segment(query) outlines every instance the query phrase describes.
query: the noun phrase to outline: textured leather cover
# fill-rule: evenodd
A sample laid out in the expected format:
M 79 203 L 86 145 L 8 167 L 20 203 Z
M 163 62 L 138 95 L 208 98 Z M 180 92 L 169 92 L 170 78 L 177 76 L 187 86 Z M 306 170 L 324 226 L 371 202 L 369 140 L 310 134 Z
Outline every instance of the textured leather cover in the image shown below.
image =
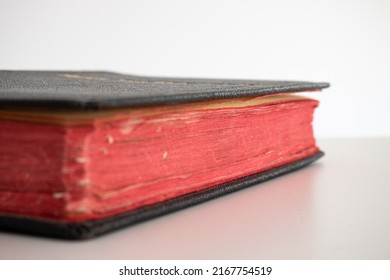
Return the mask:
M 263 95 L 279 93 L 318 90 L 330 86 L 326 83 L 295 82 L 287 81 L 220 80 L 214 79 L 189 79 L 144 77 L 104 72 L 74 72 L 52 71 L 0 71 L 0 108 L 30 108 L 35 107 L 81 109 L 91 109 L 170 104 L 226 98 Z M 239 190 L 300 168 L 318 159 L 324 154 L 320 152 L 313 156 L 279 167 L 203 190 L 185 195 L 118 215 L 103 219 L 84 222 L 63 222 L 10 215 L 0 215 L 0 229 L 70 239 L 83 239 L 97 236 L 122 227 L 165 214 L 197 204 L 231 192 Z
M 93 237 L 143 221 L 176 211 L 236 191 L 240 190 L 258 183 L 260 183 L 303 167 L 323 156 L 323 151 L 304 159 L 252 175 L 235 180 L 206 189 L 177 197 L 172 199 L 134 210 L 118 215 L 103 219 L 84 222 L 77 222 L 71 223 L 21 217 L 9 215 L 9 216 L 0 215 L 0 229 L 5 230 L 68 239 L 85 239 Z
M 202 79 L 189 79 L 146 77 L 128 75 L 106 72 L 74 72 L 52 71 L 0 71 L 0 107 L 45 107 L 68 108 L 89 108 L 87 109 L 147 105 L 170 104 L 204 100 L 249 96 L 255 96 L 286 92 L 294 92 L 316 90 L 328 87 L 328 83 L 317 83 L 290 81 L 273 81 Z

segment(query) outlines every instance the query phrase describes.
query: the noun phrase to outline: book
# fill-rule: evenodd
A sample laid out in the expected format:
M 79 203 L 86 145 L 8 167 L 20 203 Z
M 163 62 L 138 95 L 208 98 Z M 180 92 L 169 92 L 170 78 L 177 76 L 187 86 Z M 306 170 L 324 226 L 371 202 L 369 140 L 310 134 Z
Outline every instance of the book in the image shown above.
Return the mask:
M 298 92 L 318 91 L 330 85 L 323 83 L 281 81 L 204 79 L 145 77 L 103 72 L 41 71 L 0 71 L 0 198 L 0 230 L 14 231 L 70 239 L 82 239 L 94 237 L 129 225 L 178 210 L 245 188 L 306 166 L 321 157 L 323 153 L 316 145 L 312 125 L 313 113 L 319 101 L 294 94 Z

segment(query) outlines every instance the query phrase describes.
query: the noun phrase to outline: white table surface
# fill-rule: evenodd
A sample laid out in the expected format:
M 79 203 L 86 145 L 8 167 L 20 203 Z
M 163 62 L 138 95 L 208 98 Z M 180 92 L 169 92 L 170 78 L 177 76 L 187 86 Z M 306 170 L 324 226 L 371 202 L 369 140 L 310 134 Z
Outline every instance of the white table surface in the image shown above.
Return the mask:
M 323 139 L 317 142 L 326 156 L 308 167 L 293 173 L 215 200 L 146 222 L 88 241 L 67 241 L 0 232 L 0 259 L 390 259 L 390 139 Z

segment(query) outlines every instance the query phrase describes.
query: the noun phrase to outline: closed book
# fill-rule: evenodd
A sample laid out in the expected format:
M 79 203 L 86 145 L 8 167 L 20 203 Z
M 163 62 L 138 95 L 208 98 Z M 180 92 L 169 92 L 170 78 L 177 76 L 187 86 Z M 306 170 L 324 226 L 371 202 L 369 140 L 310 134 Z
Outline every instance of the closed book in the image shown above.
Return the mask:
M 197 204 L 256 184 L 301 168 L 321 157 L 323 153 L 316 145 L 312 125 L 313 113 L 319 101 L 295 94 L 299 92 L 317 92 L 327 87 L 328 83 L 252 80 L 232 80 L 146 77 L 104 72 L 33 71 L 0 71 L 0 217 L 0 229 L 70 239 L 82 239 L 97 236 L 133 224 Z

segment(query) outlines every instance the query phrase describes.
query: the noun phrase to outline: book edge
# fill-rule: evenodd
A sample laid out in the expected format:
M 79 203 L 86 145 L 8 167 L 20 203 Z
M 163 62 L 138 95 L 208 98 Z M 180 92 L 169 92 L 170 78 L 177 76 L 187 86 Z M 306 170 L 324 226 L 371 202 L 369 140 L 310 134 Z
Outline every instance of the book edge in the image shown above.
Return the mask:
M 14 232 L 24 233 L 49 237 L 75 240 L 78 239 L 87 239 L 95 237 L 144 221 L 187 208 L 236 191 L 264 182 L 276 177 L 286 174 L 304 167 L 315 161 L 325 154 L 321 151 L 315 154 L 305 158 L 277 167 L 212 187 L 199 191 L 187 194 L 161 202 L 102 219 L 79 222 L 58 222 L 35 218 L 29 218 L 12 215 L 0 214 L 0 230 Z

